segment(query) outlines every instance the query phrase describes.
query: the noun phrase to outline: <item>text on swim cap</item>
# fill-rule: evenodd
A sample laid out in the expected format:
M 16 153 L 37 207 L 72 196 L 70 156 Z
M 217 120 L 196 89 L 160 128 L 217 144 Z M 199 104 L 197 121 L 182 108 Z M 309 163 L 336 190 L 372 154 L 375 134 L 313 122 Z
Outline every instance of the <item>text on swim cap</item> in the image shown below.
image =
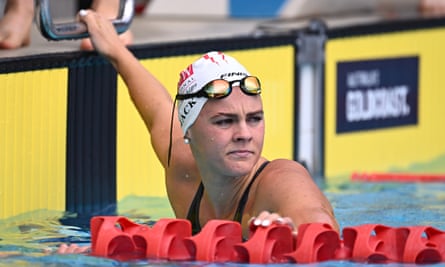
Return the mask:
M 192 99 L 186 102 L 184 107 L 182 108 L 182 112 L 179 112 L 179 119 L 181 124 L 181 126 L 189 113 L 193 108 L 197 102 L 195 102 L 197 101 Z
M 178 83 L 178 89 L 181 86 L 184 81 L 194 74 L 193 67 L 192 65 L 189 65 L 185 70 L 181 71 L 180 75 L 180 79 Z
M 220 78 L 223 79 L 225 79 L 236 76 L 242 76 L 240 77 L 248 76 L 248 74 L 244 72 L 233 72 L 229 73 L 221 74 Z

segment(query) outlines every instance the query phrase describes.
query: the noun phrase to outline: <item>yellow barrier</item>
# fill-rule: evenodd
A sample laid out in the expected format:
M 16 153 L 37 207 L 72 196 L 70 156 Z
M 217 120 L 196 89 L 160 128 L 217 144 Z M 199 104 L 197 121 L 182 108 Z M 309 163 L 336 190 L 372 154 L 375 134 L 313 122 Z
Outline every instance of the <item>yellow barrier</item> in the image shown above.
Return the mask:
M 0 74 L 0 97 L 1 101 L 0 108 L 0 218 L 2 218 L 37 209 L 65 210 L 65 202 L 66 121 L 67 105 L 67 69 L 62 69 L 47 70 Z
M 329 40 L 326 45 L 325 132 L 325 175 L 328 179 L 335 177 L 348 176 L 353 172 L 407 170 L 411 165 L 431 162 L 445 155 L 445 125 L 442 121 L 445 107 L 442 102 L 445 97 L 443 73 L 445 57 L 443 50 L 445 43 L 445 28 L 435 28 L 340 38 Z M 345 100 L 346 96 L 339 97 L 340 88 L 349 82 L 349 100 Z M 358 92 L 362 107 L 353 104 L 354 94 Z M 386 108 L 379 104 L 378 99 L 387 99 Z M 362 83 L 361 90 L 354 88 L 358 83 Z M 351 67 L 347 72 L 341 69 L 346 67 Z M 346 126 L 341 129 L 342 120 Z M 368 89 L 365 84 L 369 83 Z M 361 99 L 360 94 L 364 95 Z

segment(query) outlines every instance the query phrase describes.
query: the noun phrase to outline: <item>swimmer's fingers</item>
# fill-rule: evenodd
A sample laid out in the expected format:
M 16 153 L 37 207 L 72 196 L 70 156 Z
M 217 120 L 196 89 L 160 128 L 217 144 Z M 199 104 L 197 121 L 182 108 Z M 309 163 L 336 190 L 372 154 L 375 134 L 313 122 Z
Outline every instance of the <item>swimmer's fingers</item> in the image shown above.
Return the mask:
M 96 12 L 92 10 L 80 10 L 78 14 L 79 19 L 86 24 L 92 42 L 95 49 L 100 53 L 106 56 L 109 56 L 113 54 L 117 48 L 125 47 L 123 43 L 120 41 L 119 36 L 115 28 L 110 20 L 106 19 Z
M 61 244 L 57 250 L 56 253 L 59 254 L 85 254 L 90 252 L 90 247 L 88 246 L 79 246 L 75 244 L 68 245 L 66 244 Z
M 290 217 L 281 217 L 276 220 L 276 223 L 283 224 L 290 226 L 290 227 L 293 231 L 295 234 L 297 231 L 297 230 L 293 221 Z
M 289 217 L 283 217 L 281 216 L 277 213 L 272 213 L 265 211 L 263 211 L 256 217 L 251 218 L 249 221 L 249 227 L 250 231 L 254 231 L 257 227 L 267 227 L 271 225 L 272 223 L 289 225 L 288 226 L 296 233 L 296 229 L 292 219 Z
M 292 235 L 296 237 L 298 234 L 298 230 L 293 221 L 290 217 L 282 217 L 282 220 L 279 220 L 278 224 L 279 223 L 288 225 L 291 229 L 292 231 Z
M 87 25 L 89 31 L 92 32 L 97 32 L 106 30 L 107 31 L 111 30 L 111 32 L 115 32 L 115 30 L 110 21 L 104 18 L 98 13 L 92 10 L 83 9 L 78 12 L 78 18 Z
M 273 223 L 283 224 L 287 224 L 293 228 L 294 228 L 294 224 L 291 218 L 289 217 L 282 217 L 280 214 L 276 213 L 272 213 L 265 211 L 263 211 L 256 217 L 250 220 L 256 226 L 261 226 L 266 227 L 272 224 Z

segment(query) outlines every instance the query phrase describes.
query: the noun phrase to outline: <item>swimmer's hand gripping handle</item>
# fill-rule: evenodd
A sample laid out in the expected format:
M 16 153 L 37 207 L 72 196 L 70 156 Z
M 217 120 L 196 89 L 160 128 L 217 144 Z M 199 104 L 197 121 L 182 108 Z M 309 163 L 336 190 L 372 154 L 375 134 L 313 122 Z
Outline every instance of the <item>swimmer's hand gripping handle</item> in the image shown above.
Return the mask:
M 89 37 L 86 25 L 80 22 L 60 23 L 55 24 L 53 22 L 50 10 L 50 0 L 36 0 L 36 16 L 35 16 L 38 27 L 43 36 L 49 40 L 53 40 L 57 41 L 61 40 L 78 39 Z M 132 21 L 134 14 L 134 0 L 120 0 L 119 16 L 114 20 L 112 22 L 116 30 L 119 34 L 125 32 L 129 27 Z

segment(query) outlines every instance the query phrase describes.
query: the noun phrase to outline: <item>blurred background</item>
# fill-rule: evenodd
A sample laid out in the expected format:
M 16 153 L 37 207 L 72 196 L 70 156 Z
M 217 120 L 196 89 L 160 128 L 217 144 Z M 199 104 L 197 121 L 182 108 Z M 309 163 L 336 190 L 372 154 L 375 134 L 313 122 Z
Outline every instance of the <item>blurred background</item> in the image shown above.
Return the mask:
M 136 0 L 136 5 L 138 9 L 138 13 L 142 13 L 154 15 L 197 16 L 243 17 L 253 17 L 257 18 L 272 17 L 293 18 L 314 15 L 322 15 L 349 12 L 375 12 L 396 13 L 408 13 L 412 14 L 417 12 L 420 0 L 255 0 L 246 0 L 242 1 L 232 0 L 215 0 L 211 1 L 201 0 L 188 1 L 174 0 Z M 70 0 L 51 0 L 51 4 L 54 17 L 72 17 L 80 7 L 87 7 L 91 1 L 87 0 L 72 1 Z M 2 11 L 6 0 L 0 0 L 0 9 Z

